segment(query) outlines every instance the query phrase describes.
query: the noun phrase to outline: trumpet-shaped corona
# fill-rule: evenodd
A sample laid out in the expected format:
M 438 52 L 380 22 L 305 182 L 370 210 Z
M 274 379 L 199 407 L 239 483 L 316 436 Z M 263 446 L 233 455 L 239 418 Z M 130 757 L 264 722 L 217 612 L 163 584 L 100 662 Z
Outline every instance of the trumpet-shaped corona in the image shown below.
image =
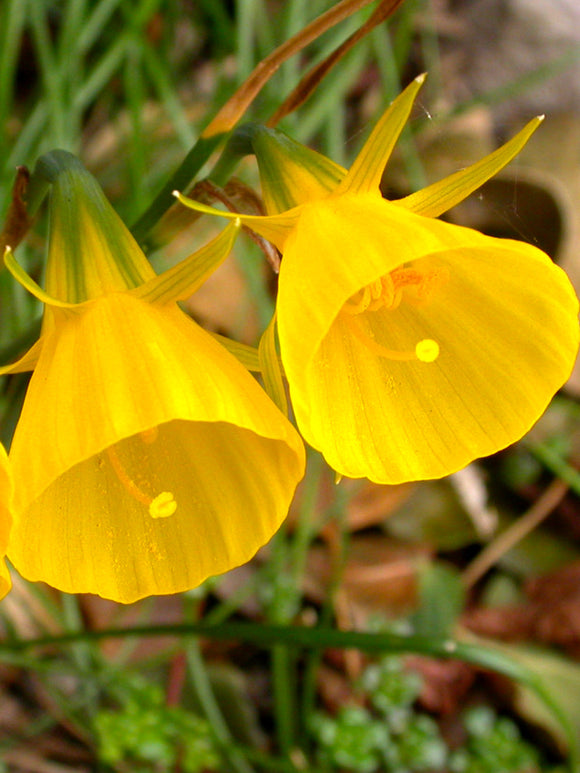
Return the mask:
M 578 348 L 578 301 L 567 276 L 543 252 L 528 244 L 496 238 L 436 219 L 496 173 L 518 153 L 542 119 L 536 118 L 508 143 L 481 161 L 401 200 L 387 201 L 378 188 L 387 161 L 423 81 L 423 75 L 411 83 L 382 116 L 349 171 L 273 130 L 254 126 L 252 144 L 259 164 L 267 217 L 238 215 L 245 224 L 273 242 L 283 254 L 280 270 L 277 315 L 280 350 L 297 424 L 304 438 L 322 453 L 338 474 L 386 483 L 441 477 L 515 442 L 532 426 L 570 374 Z M 236 217 L 178 195 L 183 203 L 203 212 Z
M 51 226 L 45 291 L 24 274 L 8 249 L 5 264 L 22 284 L 46 304 L 40 340 L 22 359 L 2 372 L 34 369 L 10 453 L 15 482 L 14 521 L 7 553 L 15 566 L 27 579 L 44 581 L 67 592 L 88 592 L 125 603 L 147 596 L 180 592 L 246 561 L 272 536 L 285 516 L 304 467 L 304 447 L 297 432 L 239 361 L 181 311 L 176 302 L 189 296 L 229 252 L 240 223 L 234 223 L 208 245 L 158 277 L 92 178 L 71 155 L 56 150 L 43 160 L 51 183 Z

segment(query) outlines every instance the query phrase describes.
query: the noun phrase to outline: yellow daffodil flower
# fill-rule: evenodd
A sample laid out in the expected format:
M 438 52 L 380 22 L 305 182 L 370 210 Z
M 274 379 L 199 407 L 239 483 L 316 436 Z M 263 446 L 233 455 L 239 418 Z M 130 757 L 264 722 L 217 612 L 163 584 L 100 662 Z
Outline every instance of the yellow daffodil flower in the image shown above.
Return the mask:
M 34 369 L 10 452 L 16 490 L 9 558 L 26 579 L 44 581 L 67 592 L 88 592 L 125 603 L 150 595 L 175 593 L 199 585 L 204 579 L 246 562 L 272 536 L 284 518 L 304 468 L 304 448 L 299 435 L 240 362 L 180 310 L 176 302 L 189 296 L 229 252 L 239 224 L 233 224 L 209 245 L 158 277 L 92 177 L 71 155 L 56 150 L 43 158 L 44 172 L 52 182 L 49 249 L 45 292 L 21 270 L 8 249 L 5 263 L 17 279 L 46 305 L 40 341 L 17 363 L 1 370 L 5 373 Z
M 11 578 L 5 560 L 12 521 L 12 497 L 13 493 L 12 478 L 10 473 L 8 457 L 4 448 L 0 443 L 0 599 L 4 597 L 11 588 Z
M 299 430 L 339 474 L 386 483 L 441 477 L 515 442 L 533 425 L 571 372 L 578 346 L 578 301 L 567 277 L 543 252 L 528 244 L 485 236 L 476 231 L 434 219 L 472 192 L 516 155 L 542 119 L 535 119 L 504 146 L 476 164 L 401 200 L 386 201 L 378 190 L 384 166 L 403 127 L 423 76 L 416 79 L 383 115 L 349 171 L 278 133 L 260 126 L 248 130 L 258 160 L 268 217 L 240 216 L 244 223 L 271 241 L 282 251 L 277 312 L 281 356 Z M 177 195 L 183 203 L 201 211 L 228 217 L 235 216 Z

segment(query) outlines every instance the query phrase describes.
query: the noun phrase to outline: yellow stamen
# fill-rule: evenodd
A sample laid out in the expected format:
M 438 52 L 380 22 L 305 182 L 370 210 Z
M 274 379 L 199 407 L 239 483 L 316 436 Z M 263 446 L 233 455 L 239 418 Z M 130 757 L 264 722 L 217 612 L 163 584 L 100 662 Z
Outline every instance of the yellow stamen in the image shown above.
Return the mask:
M 367 311 L 375 311 L 381 308 L 392 310 L 396 309 L 402 301 L 404 289 L 414 289 L 414 295 L 405 295 L 406 299 L 412 303 L 425 302 L 433 293 L 435 289 L 448 279 L 448 271 L 444 266 L 429 270 L 423 270 L 412 267 L 399 267 L 361 289 L 346 302 L 343 308 L 345 312 L 354 315 Z
M 378 356 L 391 360 L 400 361 L 411 361 L 418 360 L 424 362 L 433 362 L 439 356 L 439 346 L 433 339 L 422 339 L 417 344 L 414 351 L 401 351 L 388 349 L 382 345 L 365 333 L 355 318 L 350 315 L 345 315 L 344 318 L 355 337 L 360 341 L 372 352 Z
M 347 300 L 342 309 L 345 313 L 344 318 L 354 335 L 374 354 L 391 360 L 433 362 L 438 358 L 440 349 L 437 342 L 429 338 L 420 340 L 416 345 L 414 351 L 401 351 L 391 350 L 381 345 L 365 332 L 355 317 L 366 312 L 372 312 L 382 309 L 395 310 L 404 299 L 413 304 L 419 304 L 428 301 L 436 288 L 450 276 L 445 266 L 427 270 L 415 267 L 401 266 L 364 287 Z M 412 291 L 412 294 L 403 294 L 405 290 Z
M 119 480 L 132 497 L 147 507 L 149 514 L 152 518 L 164 518 L 173 515 L 177 508 L 177 504 L 171 492 L 163 492 L 154 497 L 148 495 L 131 479 L 121 461 L 114 447 L 110 446 L 106 450 L 107 455 L 113 469 Z M 151 438 L 147 433 L 141 433 L 142 436 L 145 435 L 144 442 L 153 442 L 155 437 Z

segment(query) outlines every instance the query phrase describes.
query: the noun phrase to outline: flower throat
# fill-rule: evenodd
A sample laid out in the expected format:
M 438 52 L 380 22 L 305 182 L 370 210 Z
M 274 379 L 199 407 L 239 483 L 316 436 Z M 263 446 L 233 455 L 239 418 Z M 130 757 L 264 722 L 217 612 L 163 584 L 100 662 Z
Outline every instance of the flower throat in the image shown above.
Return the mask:
M 428 302 L 436 289 L 449 278 L 447 269 L 439 267 L 435 269 L 425 270 L 404 266 L 396 269 L 364 287 L 348 299 L 342 309 L 348 325 L 354 335 L 373 353 L 387 359 L 399 361 L 410 361 L 417 360 L 428 363 L 436 360 L 439 355 L 439 345 L 435 340 L 428 338 L 420 340 L 416 345 L 414 351 L 399 351 L 386 348 L 364 331 L 357 319 L 362 313 L 378 311 L 380 309 L 395 310 L 405 300 L 416 305 Z M 405 292 L 412 289 L 413 295 Z
M 177 503 L 172 492 L 164 491 L 153 497 L 148 495 L 130 476 L 122 462 L 116 449 L 112 446 L 106 449 L 106 455 L 117 478 L 131 496 L 146 507 L 150 516 L 155 519 L 166 518 L 174 514 L 177 509 Z M 143 443 L 150 444 L 156 440 L 158 432 L 156 427 L 139 434 L 139 438 Z

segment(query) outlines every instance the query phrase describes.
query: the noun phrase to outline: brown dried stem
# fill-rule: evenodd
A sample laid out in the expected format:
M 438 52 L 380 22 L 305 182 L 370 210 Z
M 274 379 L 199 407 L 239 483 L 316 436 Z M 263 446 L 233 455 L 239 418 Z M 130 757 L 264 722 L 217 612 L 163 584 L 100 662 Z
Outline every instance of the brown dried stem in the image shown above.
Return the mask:
M 475 558 L 463 573 L 463 582 L 467 588 L 471 587 L 506 553 L 525 537 L 547 517 L 561 501 L 569 489 L 568 483 L 560 479 L 555 479 L 528 511 L 482 550 L 480 554 Z
M 404 0 L 382 0 L 369 19 L 325 59 L 306 74 L 280 107 L 276 111 L 267 122 L 268 127 L 275 127 L 284 117 L 292 112 L 306 101 L 329 71 L 363 38 L 373 29 L 388 18 L 401 4 Z
M 338 23 L 372 2 L 372 0 L 342 0 L 284 43 L 258 64 L 254 70 L 242 85 L 221 109 L 202 133 L 202 137 L 206 139 L 215 135 L 229 131 L 237 122 L 266 83 L 284 62 Z
M 11 201 L 4 226 L 0 234 L 0 266 L 3 265 L 4 252 L 7 246 L 15 249 L 25 236 L 32 223 L 32 219 L 27 211 L 26 196 L 30 175 L 28 169 L 24 166 L 19 166 L 13 186 Z

